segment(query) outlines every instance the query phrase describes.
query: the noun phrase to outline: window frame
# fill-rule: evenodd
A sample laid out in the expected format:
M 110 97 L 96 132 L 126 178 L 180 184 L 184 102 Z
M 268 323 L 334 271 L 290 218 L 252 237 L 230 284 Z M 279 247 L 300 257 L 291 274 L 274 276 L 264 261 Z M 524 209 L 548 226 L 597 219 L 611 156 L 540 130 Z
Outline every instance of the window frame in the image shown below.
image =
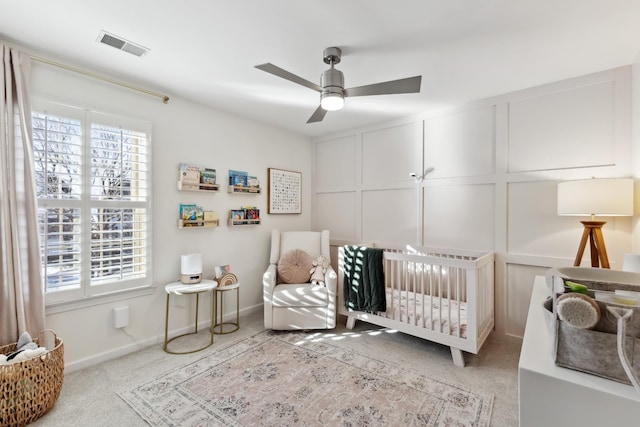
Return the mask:
M 152 213 L 153 177 L 152 127 L 151 122 L 137 118 L 103 112 L 68 104 L 35 95 L 32 99 L 32 115 L 37 113 L 79 120 L 81 129 L 80 199 L 44 198 L 37 197 L 37 209 L 60 207 L 80 208 L 80 286 L 75 288 L 52 291 L 47 290 L 47 278 L 43 273 L 43 285 L 45 293 L 45 302 L 47 313 L 58 312 L 152 293 L 155 288 L 153 284 L 152 231 L 153 222 Z M 146 181 L 146 196 L 143 201 L 123 200 L 97 200 L 91 196 L 91 172 L 92 128 L 94 124 L 119 128 L 129 131 L 142 132 L 146 137 L 146 170 L 141 181 Z M 94 209 L 103 207 L 115 209 L 141 209 L 145 215 L 143 222 L 145 235 L 140 241 L 144 245 L 143 276 L 94 284 L 91 279 L 92 263 L 91 255 L 92 246 L 91 214 Z M 46 255 L 41 251 L 42 260 L 46 263 Z

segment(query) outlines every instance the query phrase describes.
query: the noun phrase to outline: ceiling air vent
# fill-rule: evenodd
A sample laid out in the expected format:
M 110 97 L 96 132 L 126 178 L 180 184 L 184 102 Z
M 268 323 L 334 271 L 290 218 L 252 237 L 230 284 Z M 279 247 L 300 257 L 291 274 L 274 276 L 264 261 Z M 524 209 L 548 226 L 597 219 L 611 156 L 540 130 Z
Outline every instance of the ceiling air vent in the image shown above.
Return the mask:
M 118 49 L 134 55 L 140 57 L 146 55 L 149 51 L 149 49 L 142 46 L 129 41 L 119 36 L 105 32 L 106 31 L 101 31 L 97 40 L 99 42 Z

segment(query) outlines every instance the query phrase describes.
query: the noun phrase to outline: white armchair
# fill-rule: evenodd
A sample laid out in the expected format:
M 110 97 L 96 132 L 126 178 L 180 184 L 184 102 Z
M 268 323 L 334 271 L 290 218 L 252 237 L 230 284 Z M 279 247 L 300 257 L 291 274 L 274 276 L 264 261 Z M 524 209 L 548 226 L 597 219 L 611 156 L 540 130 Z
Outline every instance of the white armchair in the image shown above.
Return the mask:
M 264 321 L 265 328 L 277 330 L 310 329 L 334 329 L 336 324 L 336 306 L 337 274 L 329 264 L 325 276 L 325 286 L 313 285 L 309 283 L 278 283 L 277 266 L 281 256 L 292 250 L 300 249 L 308 253 L 313 259 L 322 254 L 328 261 L 330 258 L 329 231 L 316 232 L 300 231 L 281 232 L 277 230 L 272 230 L 270 264 L 263 277 Z

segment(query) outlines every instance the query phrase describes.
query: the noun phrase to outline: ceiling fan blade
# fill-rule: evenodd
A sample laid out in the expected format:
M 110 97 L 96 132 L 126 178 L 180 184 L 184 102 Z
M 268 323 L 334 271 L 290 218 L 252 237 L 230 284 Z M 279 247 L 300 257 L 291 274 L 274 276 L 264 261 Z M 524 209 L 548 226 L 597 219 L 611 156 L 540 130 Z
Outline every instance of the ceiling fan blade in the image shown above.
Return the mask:
M 328 110 L 324 110 L 321 106 L 319 106 L 308 120 L 306 124 L 310 123 L 321 122 L 325 116 Z
M 413 93 L 420 93 L 421 76 L 412 77 L 374 84 L 345 89 L 344 92 L 344 96 L 360 96 L 379 95 L 390 94 Z
M 266 64 L 257 65 L 254 67 L 266 72 L 285 79 L 295 83 L 309 88 L 318 92 L 322 92 L 322 88 L 318 85 L 300 77 L 270 63 L 264 63 Z

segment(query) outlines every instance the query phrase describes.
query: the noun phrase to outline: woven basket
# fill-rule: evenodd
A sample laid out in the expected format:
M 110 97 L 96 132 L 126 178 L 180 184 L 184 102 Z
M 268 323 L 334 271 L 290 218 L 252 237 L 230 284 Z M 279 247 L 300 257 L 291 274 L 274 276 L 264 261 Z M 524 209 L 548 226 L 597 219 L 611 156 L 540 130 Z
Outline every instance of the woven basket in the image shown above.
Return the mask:
M 54 348 L 49 351 L 42 356 L 6 365 L 0 365 L 0 426 L 23 426 L 32 422 L 48 412 L 54 405 L 60 393 L 63 381 L 64 361 L 64 351 L 63 342 L 52 330 L 41 331 L 40 337 L 32 340 L 39 345 L 44 345 L 44 334 L 50 334 L 55 340 Z M 17 343 L 0 346 L 0 354 L 9 354 L 16 349 Z

